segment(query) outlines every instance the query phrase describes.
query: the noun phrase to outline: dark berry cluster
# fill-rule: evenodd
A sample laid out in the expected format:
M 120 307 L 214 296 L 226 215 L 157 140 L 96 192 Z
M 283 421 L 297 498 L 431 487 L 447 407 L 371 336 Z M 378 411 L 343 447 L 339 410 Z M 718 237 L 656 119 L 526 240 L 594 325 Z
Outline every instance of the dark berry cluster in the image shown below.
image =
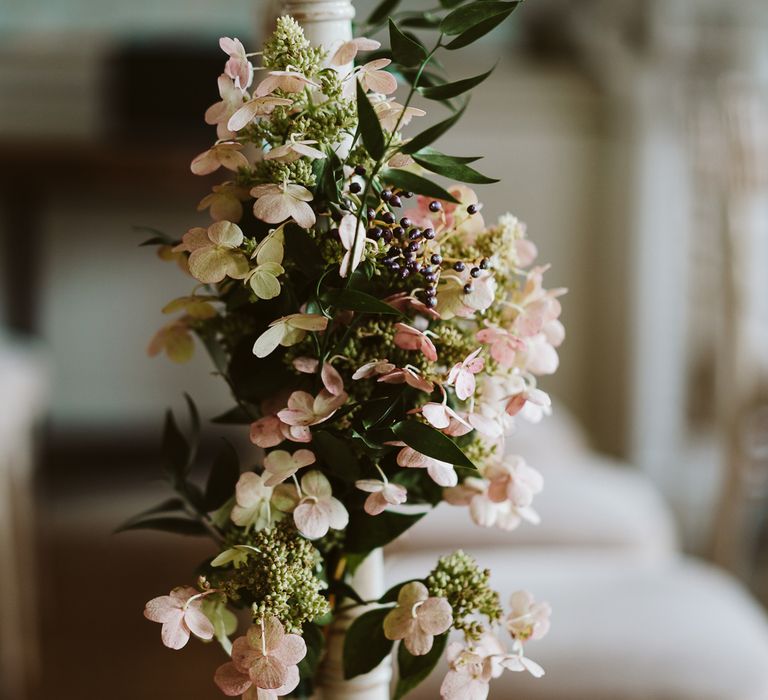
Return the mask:
M 425 243 L 435 238 L 436 233 L 432 227 L 422 228 L 418 227 L 407 217 L 398 218 L 392 210 L 402 206 L 402 200 L 413 197 L 413 192 L 384 189 L 380 195 L 381 203 L 377 209 L 370 207 L 367 211 L 368 228 L 367 235 L 370 239 L 377 241 L 382 240 L 388 246 L 383 258 L 383 264 L 397 279 L 404 280 L 419 275 L 424 286 L 419 285 L 418 297 L 429 308 L 434 308 L 437 304 L 437 286 L 441 268 L 448 266 L 439 253 L 431 253 Z M 442 209 L 442 202 L 435 200 L 430 202 L 428 207 L 431 212 L 436 213 Z M 468 213 L 473 214 L 478 211 L 477 205 L 470 205 L 467 209 Z M 464 263 L 455 263 L 454 269 L 464 269 Z

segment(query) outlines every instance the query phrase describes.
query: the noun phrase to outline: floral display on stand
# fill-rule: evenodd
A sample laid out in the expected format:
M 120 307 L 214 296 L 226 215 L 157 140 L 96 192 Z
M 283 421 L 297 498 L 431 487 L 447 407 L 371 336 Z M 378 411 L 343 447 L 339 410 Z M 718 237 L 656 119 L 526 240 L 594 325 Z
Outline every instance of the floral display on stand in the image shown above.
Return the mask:
M 441 12 L 397 12 L 397 2 L 386 0 L 360 28 L 365 35 L 326 49 L 311 47 L 298 23 L 284 15 L 260 54 L 249 54 L 237 38 L 220 39 L 226 62 L 218 83 L 220 99 L 205 112 L 205 121 L 216 128 L 217 142 L 191 162 L 194 174 L 225 173 L 199 205 L 213 219 L 209 226 L 190 228 L 178 241 L 160 234 L 149 241 L 193 279 L 190 295 L 170 301 L 162 310 L 173 317 L 150 342 L 149 351 L 183 363 L 200 343 L 229 387 L 236 405 L 213 422 L 240 426 L 254 445 L 244 457 L 226 443 L 211 465 L 199 465 L 197 447 L 200 419 L 189 398 L 190 428 L 183 432 L 170 412 L 164 430 L 165 475 L 177 495 L 126 523 L 124 529 L 152 528 L 209 537 L 216 543 L 209 559 L 177 589 L 147 602 L 144 615 L 161 626 L 162 643 L 179 650 L 191 639 L 218 640 L 229 658 L 211 675 L 223 694 L 252 700 L 313 694 L 330 624 L 343 612 L 361 610 L 345 634 L 344 673 L 348 679 L 375 669 L 397 644 L 396 698 L 403 697 L 427 677 L 444 654 L 450 665 L 440 695 L 455 700 L 486 698 L 490 682 L 505 671 L 545 673 L 528 655 L 528 642 L 543 637 L 549 626 L 549 607 L 522 590 L 503 597 L 489 586 L 490 573 L 461 551 L 444 555 L 422 579 L 401 582 L 375 601 L 361 598 L 351 578 L 369 554 L 396 539 L 441 502 L 468 509 L 476 525 L 510 530 L 538 520 L 533 499 L 542 488 L 542 476 L 513 450 L 516 420 L 537 421 L 550 412 L 550 401 L 537 379 L 555 372 L 564 331 L 559 319 L 561 289 L 547 290 L 524 225 L 509 213 L 491 223 L 472 186 L 495 182 L 470 166 L 477 158 L 447 155 L 432 146 L 465 112 L 468 92 L 491 73 L 449 82 L 437 54 L 463 48 L 484 36 L 511 14 L 519 3 L 443 0 Z M 447 110 L 447 117 L 418 132 L 416 124 L 431 106 Z M 437 36 L 430 47 L 411 31 Z M 388 30 L 389 50 L 373 37 Z M 210 468 L 204 485 L 197 479 L 202 466 Z

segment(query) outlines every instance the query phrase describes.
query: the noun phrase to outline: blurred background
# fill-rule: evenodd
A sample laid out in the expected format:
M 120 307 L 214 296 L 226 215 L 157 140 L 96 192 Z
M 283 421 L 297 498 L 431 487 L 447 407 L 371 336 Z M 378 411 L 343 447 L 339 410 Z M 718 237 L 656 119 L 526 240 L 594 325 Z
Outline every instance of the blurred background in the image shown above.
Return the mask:
M 768 630 L 759 602 L 768 603 L 768 7 L 763 0 L 528 0 L 504 26 L 447 64 L 453 78 L 476 75 L 498 61 L 494 76 L 477 89 L 464 119 L 441 143 L 450 153 L 487 156 L 482 171 L 503 181 L 481 189 L 487 219 L 509 210 L 525 221 L 544 261 L 552 262 L 548 285 L 569 287 L 563 317 L 568 333 L 559 373 L 542 385 L 555 396 L 555 417 L 520 436 L 520 451 L 548 477 L 542 529 L 501 538 L 474 531 L 468 549 L 501 563 L 511 589 L 521 577 L 546 593 L 556 607 L 551 641 L 539 642 L 548 677 L 535 687 L 521 680 L 515 698 L 768 699 Z M 0 668 L 0 691 L 10 700 L 56 695 L 61 698 L 218 697 L 210 677 L 222 654 L 211 646 L 172 652 L 161 648 L 156 629 L 140 617 L 144 601 L 177 585 L 207 551 L 204 544 L 163 535 L 109 534 L 124 518 L 160 499 L 159 434 L 165 407 L 181 408 L 187 390 L 209 418 L 231 407 L 200 348 L 193 363 L 180 366 L 145 356 L 147 341 L 164 321 L 161 306 L 190 289 L 189 279 L 140 244 L 150 226 L 176 237 L 207 219 L 194 209 L 211 184 L 190 174 L 188 164 L 215 136 L 202 120 L 223 65 L 218 36 L 238 36 L 251 51 L 259 47 L 274 4 L 265 0 L 228 1 L 0 0 Z M 423 531 L 391 554 L 394 567 L 462 539 Z M 659 672 L 658 637 L 674 638 L 675 670 Z M 374 2 L 356 0 L 357 16 L 366 17 Z M 603 595 L 587 606 L 581 592 Z M 210 425 L 211 442 L 223 432 Z

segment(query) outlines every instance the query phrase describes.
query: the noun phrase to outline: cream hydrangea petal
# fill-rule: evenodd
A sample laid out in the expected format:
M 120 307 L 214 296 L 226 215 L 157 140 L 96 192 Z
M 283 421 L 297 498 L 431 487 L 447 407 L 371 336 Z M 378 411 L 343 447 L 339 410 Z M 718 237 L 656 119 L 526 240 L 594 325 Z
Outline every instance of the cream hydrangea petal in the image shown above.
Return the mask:
M 348 512 L 342 503 L 337 498 L 331 498 L 323 502 L 326 509 L 330 528 L 338 530 L 344 529 L 349 524 L 349 516 Z
M 288 513 L 293 512 L 300 500 L 298 493 L 294 484 L 288 483 L 284 483 L 275 487 L 271 501 L 275 508 L 284 513 Z
M 281 264 L 284 257 L 284 235 L 282 227 L 272 232 L 260 242 L 255 251 L 256 264 L 261 265 L 269 263 L 274 264 Z
M 440 688 L 440 693 L 442 700 L 487 700 L 490 687 L 488 682 L 473 678 L 471 675 L 451 670 L 448 672 Z
M 328 325 L 328 318 L 318 314 L 294 314 L 286 318 L 286 322 L 293 327 L 309 331 L 318 331 L 325 330 Z
M 259 111 L 260 107 L 256 100 L 250 100 L 235 112 L 229 119 L 227 123 L 228 130 L 235 132 L 241 130 L 251 122 L 255 118 Z
M 292 459 L 299 469 L 315 462 L 316 460 L 315 454 L 311 451 L 306 449 L 300 449 L 293 453 Z
M 211 225 L 208 229 L 208 236 L 213 243 L 226 248 L 237 248 L 243 243 L 244 237 L 243 233 L 238 225 L 229 221 L 220 221 Z
M 367 88 L 374 92 L 384 94 L 389 94 L 397 90 L 397 80 L 392 74 L 381 70 L 369 71 L 364 72 L 364 81 Z
M 236 172 L 241 169 L 249 167 L 249 162 L 245 155 L 238 150 L 239 145 L 236 147 L 233 145 L 226 144 L 220 147 L 218 154 L 218 158 L 221 165 L 230 170 Z
M 293 216 L 296 206 L 295 200 L 286 194 L 267 194 L 258 198 L 254 204 L 253 209 L 254 215 L 259 219 L 267 223 L 280 223 Z
M 401 607 L 399 606 L 395 608 L 386 615 L 383 622 L 383 630 L 386 638 L 395 641 L 402 639 L 408 635 L 411 631 L 415 621 L 412 615 L 410 607 Z
M 215 246 L 208 246 L 210 247 L 198 249 L 192 252 L 189 259 L 189 268 L 192 275 L 199 281 L 208 284 L 221 282 L 226 276 L 231 264 L 231 257 L 230 252 L 226 249 Z
M 433 646 L 434 636 L 419 628 L 418 625 L 414 625 L 411 632 L 402 640 L 406 648 L 413 656 L 422 656 L 428 653 Z
M 256 296 L 261 299 L 268 300 L 279 296 L 281 289 L 281 285 L 276 276 L 284 272 L 282 267 L 277 265 L 277 268 L 265 269 L 258 268 L 250 277 L 249 283 Z M 276 264 L 266 263 L 264 267 Z
M 193 174 L 200 175 L 206 175 L 215 171 L 221 166 L 221 162 L 214 149 L 209 149 L 197 155 L 191 162 L 190 169 Z
M 408 609 L 409 613 L 413 605 L 419 602 L 425 601 L 429 596 L 428 590 L 424 584 L 418 581 L 413 581 L 404 585 L 400 590 L 398 596 L 398 606 Z
M 269 355 L 279 346 L 285 335 L 286 329 L 284 323 L 279 323 L 265 330 L 256 340 L 253 347 L 253 354 L 260 358 L 263 358 Z
M 324 152 L 305 143 L 296 143 L 292 145 L 292 150 L 301 155 L 307 157 L 314 159 L 320 159 L 326 157 Z
M 181 243 L 172 248 L 172 252 L 191 252 L 199 248 L 208 247 L 211 243 L 207 229 L 200 227 L 195 227 L 190 229 L 183 235 Z
M 332 489 L 329 481 L 319 470 L 312 470 L 303 476 L 301 482 L 302 491 L 309 495 L 319 500 L 327 499 L 332 496 Z
M 450 420 L 445 406 L 438 403 L 431 402 L 424 405 L 421 410 L 423 416 L 432 426 L 438 429 L 443 429 L 448 427 Z
M 365 492 L 372 493 L 376 493 L 382 491 L 384 487 L 384 482 L 380 480 L 374 479 L 370 479 L 366 480 L 359 480 L 355 482 L 355 487 Z
M 269 486 L 274 486 L 284 481 L 292 475 L 298 470 L 299 466 L 290 453 L 284 450 L 274 450 L 267 455 L 264 460 L 264 468 L 268 475 L 265 483 Z
M 146 603 L 144 611 L 144 615 L 148 620 L 159 623 L 164 623 L 173 619 L 179 614 L 180 608 L 179 602 L 171 596 L 159 596 Z
M 291 215 L 298 225 L 305 229 L 311 228 L 315 224 L 316 220 L 314 211 L 310 205 L 303 201 L 293 200 L 294 202 Z

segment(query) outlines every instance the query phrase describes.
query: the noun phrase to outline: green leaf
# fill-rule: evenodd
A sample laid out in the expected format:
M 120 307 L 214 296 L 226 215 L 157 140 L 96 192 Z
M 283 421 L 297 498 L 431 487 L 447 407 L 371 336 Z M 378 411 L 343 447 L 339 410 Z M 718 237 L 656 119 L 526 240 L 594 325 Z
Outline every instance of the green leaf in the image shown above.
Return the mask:
M 401 148 L 400 151 L 407 154 L 412 154 L 423 149 L 431 144 L 435 141 L 453 126 L 463 115 L 466 108 L 466 103 L 462 108 L 450 117 L 432 126 L 412 139 Z
M 394 425 L 392 430 L 402 441 L 415 450 L 430 457 L 452 464 L 474 468 L 475 466 L 458 446 L 455 442 L 438 430 L 426 424 L 413 420 L 406 420 Z
M 457 199 L 441 186 L 423 177 L 405 170 L 393 169 L 386 169 L 380 174 L 381 180 L 386 183 L 393 186 L 422 195 L 454 203 L 459 203 Z
M 352 600 L 359 604 L 363 605 L 367 603 L 354 589 L 351 585 L 343 581 L 334 581 L 330 587 L 330 592 L 336 595 L 340 599 L 347 599 Z
M 432 649 L 426 654 L 421 656 L 414 656 L 406 649 L 405 645 L 401 642 L 398 649 L 398 680 L 392 700 L 399 700 L 412 690 L 430 675 L 442 656 L 447 642 L 448 632 L 434 637 Z
M 431 154 L 417 153 L 412 156 L 417 163 L 426 169 L 454 180 L 476 184 L 487 184 L 498 182 L 498 179 L 491 178 L 484 175 L 463 163 L 461 159 L 441 154 Z
M 393 643 L 384 636 L 383 625 L 383 620 L 390 611 L 390 608 L 379 608 L 365 613 L 355 619 L 348 629 L 344 639 L 343 656 L 344 676 L 347 680 L 375 669 L 391 651 Z
M 204 500 L 204 507 L 207 513 L 220 508 L 233 494 L 240 475 L 240 463 L 236 450 L 226 441 L 213 463 L 207 481 Z
M 310 280 L 318 279 L 324 271 L 323 257 L 317 244 L 304 229 L 294 223 L 289 223 L 284 228 L 285 245 L 287 258 L 295 262 L 303 274 Z
M 384 21 L 396 8 L 400 4 L 400 0 L 383 0 L 370 14 L 367 20 L 367 24 L 372 25 L 378 24 Z
M 492 3 L 476 3 L 479 5 L 483 4 L 494 5 L 494 4 L 511 6 L 504 9 L 496 14 L 492 14 L 486 18 L 462 32 L 444 47 L 449 50 L 456 50 L 464 47 L 476 41 L 487 34 L 494 29 L 506 19 L 511 13 L 518 6 L 519 2 L 507 3 Z M 458 9 L 470 9 L 470 6 Z
M 190 421 L 189 458 L 190 466 L 194 462 L 197 452 L 200 434 L 200 420 L 199 413 L 195 404 L 190 395 L 185 392 L 184 395 L 190 416 Z
M 303 677 L 305 670 L 310 677 L 314 674 L 322 657 L 323 649 L 325 645 L 325 640 L 321 627 L 311 622 L 306 622 L 303 626 L 302 635 L 307 647 L 307 651 L 306 655 L 299 665 Z
M 321 430 L 313 433 L 313 449 L 326 465 L 330 473 L 344 481 L 350 483 L 358 479 L 360 474 L 360 468 L 358 461 L 350 447 L 348 441 L 342 440 L 325 431 Z
M 391 48 L 395 62 L 405 66 L 413 66 L 422 62 L 426 57 L 427 53 L 422 45 L 402 32 L 390 18 L 389 21 L 389 32 Z
M 447 9 L 453 8 L 461 4 L 467 0 L 440 0 L 441 6 Z
M 254 421 L 254 417 L 244 408 L 239 405 L 211 419 L 211 422 L 216 424 L 231 425 L 246 425 L 251 423 Z
M 208 534 L 206 529 L 201 522 L 187 518 L 168 516 L 160 516 L 162 517 L 149 518 L 138 520 L 124 524 L 117 532 L 136 530 L 155 530 L 190 536 L 198 536 Z
M 397 408 L 401 407 L 404 391 L 399 391 L 392 395 L 386 396 L 371 400 L 366 403 L 361 410 L 360 415 L 363 425 L 367 429 L 374 428 L 380 424 L 394 412 Z
M 418 92 L 426 98 L 436 100 L 443 100 L 456 97 L 470 90 L 484 81 L 491 75 L 495 68 L 495 66 L 488 71 L 476 76 L 445 84 L 429 87 L 421 87 L 417 88 Z
M 444 17 L 440 26 L 441 32 L 450 36 L 459 35 L 483 22 L 500 14 L 510 14 L 520 2 L 516 1 L 509 2 L 493 1 L 478 1 L 457 8 Z
M 386 511 L 376 516 L 371 516 L 363 511 L 353 511 L 350 517 L 350 524 L 347 530 L 347 548 L 349 552 L 358 553 L 367 553 L 377 548 L 388 544 L 406 531 L 423 517 L 425 513 L 406 514 Z
M 387 303 L 373 296 L 355 289 L 348 288 L 346 289 L 334 289 L 326 291 L 322 294 L 321 299 L 324 303 L 340 309 L 344 309 L 366 313 L 393 315 L 400 315 L 402 313 Z
M 162 449 L 164 460 L 164 470 L 170 481 L 175 485 L 183 482 L 189 470 L 191 450 L 186 439 L 179 429 L 172 412 L 168 410 L 165 416 L 165 422 L 162 441 Z
M 168 513 L 178 511 L 184 511 L 184 503 L 182 499 L 176 497 L 172 497 L 151 508 L 143 511 L 127 520 L 114 531 L 116 533 L 123 531 L 129 526 L 134 523 L 146 519 L 148 516 L 160 513 Z
M 384 156 L 385 148 L 385 138 L 378 118 L 371 103 L 366 95 L 365 91 L 360 82 L 357 80 L 357 106 L 359 126 L 364 146 L 370 155 L 375 160 L 379 160 Z
M 400 20 L 400 26 L 419 29 L 435 29 L 440 25 L 441 17 L 433 13 L 427 12 L 422 13 L 415 13 L 414 16 L 405 17 Z

